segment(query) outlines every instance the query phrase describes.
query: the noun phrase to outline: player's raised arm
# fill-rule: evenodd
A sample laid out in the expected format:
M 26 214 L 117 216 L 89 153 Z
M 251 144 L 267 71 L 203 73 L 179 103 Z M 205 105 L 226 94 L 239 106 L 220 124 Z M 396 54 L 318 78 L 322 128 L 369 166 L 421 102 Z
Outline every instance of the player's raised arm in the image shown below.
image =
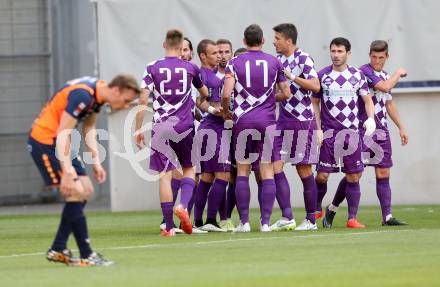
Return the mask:
M 406 77 L 407 73 L 405 69 L 401 68 L 399 68 L 390 78 L 386 80 L 382 80 L 378 82 L 374 86 L 374 88 L 380 91 L 384 92 L 388 92 L 393 88 L 395 87 L 398 82 L 401 78 Z
M 369 69 L 363 69 L 363 71 L 369 80 L 372 87 L 376 90 L 387 93 L 393 88 L 394 88 L 400 79 L 407 76 L 407 72 L 404 68 L 400 68 L 387 79 L 382 78 L 374 72 L 378 72 L 382 71 L 385 64 L 389 57 L 388 50 L 388 43 L 382 40 L 376 40 L 371 43 L 370 48 L 369 56 L 370 58 Z
M 294 82 L 303 88 L 307 90 L 309 90 L 313 92 L 318 92 L 320 88 L 319 80 L 316 78 L 304 79 L 300 77 L 297 77 L 291 73 L 288 69 L 284 69 L 284 72 L 287 78 L 292 81 Z
M 390 117 L 395 124 L 399 131 L 400 136 L 401 140 L 401 144 L 404 145 L 408 144 L 408 135 L 399 115 L 397 107 L 395 104 L 393 100 L 387 100 L 386 105 L 387 112 Z

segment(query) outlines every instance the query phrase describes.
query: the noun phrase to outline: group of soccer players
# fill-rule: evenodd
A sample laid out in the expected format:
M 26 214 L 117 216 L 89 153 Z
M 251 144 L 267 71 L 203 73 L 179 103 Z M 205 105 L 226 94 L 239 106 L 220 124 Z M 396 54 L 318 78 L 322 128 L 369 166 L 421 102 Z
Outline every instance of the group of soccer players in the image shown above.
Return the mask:
M 246 47 L 232 57 L 232 43 L 224 38 L 217 41 L 205 39 L 198 44 L 197 51 L 201 64 L 200 68 L 192 63 L 192 43 L 178 30 L 169 30 L 164 44 L 165 57 L 147 65 L 141 86 L 140 105 L 147 105 L 151 93 L 154 111 L 150 169 L 160 173 L 160 197 L 164 220 L 161 226 L 162 236 L 174 236 L 176 232 L 195 233 L 218 232 L 249 232 L 250 172 L 254 171 L 258 185 L 258 199 L 260 206 L 260 232 L 284 230 L 317 230 L 316 219 L 323 216 L 323 227 L 330 228 L 339 205 L 346 197 L 348 206 L 348 220 L 346 226 L 350 228 L 365 228 L 356 218 L 360 197 L 359 181 L 365 164 L 375 165 L 377 180 L 377 192 L 381 206 L 384 225 L 399 225 L 406 224 L 391 216 L 391 191 L 389 183 L 389 170 L 392 165 L 390 139 L 386 121 L 388 113 L 399 129 L 403 145 L 407 143 L 408 137 L 389 92 L 407 72 L 400 68 L 391 77 L 382 69 L 389 54 L 386 41 L 374 41 L 370 48 L 370 62 L 359 69 L 346 64 L 352 47 L 346 38 L 334 38 L 330 44 L 331 64 L 317 73 L 311 56 L 296 46 L 297 30 L 293 24 L 285 23 L 274 27 L 274 45 L 278 58 L 263 52 L 264 39 L 262 30 L 257 24 L 245 28 L 243 42 Z M 298 227 L 292 211 L 288 179 L 283 171 L 285 162 L 295 165 L 302 182 L 306 217 Z M 321 204 L 326 191 L 329 174 L 340 171 L 345 174 L 339 185 L 333 201 L 323 213 Z M 271 216 L 276 198 L 283 216 L 271 225 Z M 241 222 L 235 228 L 230 217 L 235 205 Z M 135 140 L 139 147 L 143 148 L 144 134 L 138 134 Z M 140 129 L 143 121 L 143 113 L 138 113 L 136 129 Z M 173 221 L 173 210 L 182 223 L 177 229 Z M 170 129 L 182 135 L 178 140 L 169 134 Z M 203 212 L 207 204 L 207 218 L 203 221 Z M 180 189 L 180 202 L 176 205 L 177 194 Z M 276 102 L 279 102 L 279 113 L 276 117 Z M 313 174 L 312 165 L 316 165 L 317 175 Z M 194 208 L 194 222 L 189 219 Z M 374 154 L 367 159 L 363 152 Z M 220 223 L 216 220 L 219 213 Z
M 70 132 L 80 121 L 84 121 L 83 132 L 90 139 L 85 146 L 92 154 L 94 175 L 98 182 L 104 182 L 106 174 L 100 163 L 93 130 L 100 107 L 106 102 L 115 110 L 126 108 L 139 94 L 139 105 L 146 106 L 151 98 L 154 111 L 151 139 L 150 169 L 160 173 L 159 188 L 163 220 L 160 226 L 162 236 L 174 236 L 178 233 L 237 232 L 250 232 L 249 211 L 251 193 L 249 182 L 250 171 L 254 172 L 258 187 L 258 200 L 260 207 L 260 232 L 287 230 L 305 231 L 317 229 L 316 220 L 323 217 L 323 227 L 330 228 L 339 205 L 346 197 L 348 206 L 347 228 L 365 228 L 356 218 L 360 197 L 359 180 L 366 164 L 375 166 L 377 181 L 377 194 L 381 205 L 383 225 L 400 225 L 407 224 L 392 217 L 390 183 L 391 145 L 387 122 L 388 114 L 399 129 L 402 145 L 408 144 L 408 137 L 391 96 L 390 91 L 407 72 L 400 68 L 391 76 L 382 69 L 388 57 L 388 44 L 381 40 L 373 41 L 370 48 L 370 62 L 359 69 L 346 64 L 351 52 L 350 42 L 344 38 L 334 38 L 329 45 L 332 64 L 316 72 L 313 59 L 309 54 L 297 47 L 297 29 L 292 23 L 282 23 L 273 28 L 276 57 L 262 51 L 265 42 L 262 29 L 256 24 L 248 26 L 244 32 L 243 47 L 233 53 L 231 42 L 225 39 L 214 41 L 207 39 L 201 40 L 196 49 L 202 67 L 191 62 L 194 53 L 192 42 L 176 29 L 168 30 L 164 44 L 165 57 L 147 65 L 140 87 L 131 75 L 118 75 L 108 84 L 101 80 L 86 78 L 70 81 L 52 97 L 34 123 L 29 136 L 28 148 L 48 187 L 58 185 L 66 200 L 56 237 L 46 256 L 51 261 L 80 266 L 109 265 L 113 263 L 93 251 L 89 241 L 86 220 L 83 210 L 93 188 L 80 157 L 70 158 Z M 283 170 L 286 163 L 294 165 L 302 182 L 306 218 L 297 226 L 291 205 L 290 186 Z M 326 192 L 329 174 L 341 171 L 345 174 L 339 184 L 332 202 L 323 213 L 321 205 Z M 67 248 L 67 240 L 72 232 L 80 249 L 80 259 L 75 259 Z M 271 217 L 275 199 L 281 210 L 282 217 L 271 224 Z M 145 148 L 145 134 L 137 133 L 134 140 L 139 148 Z M 136 118 L 136 130 L 141 130 L 145 113 L 138 112 Z M 241 222 L 235 227 L 230 216 L 236 206 Z M 180 226 L 174 224 L 173 213 L 180 219 Z M 203 220 L 205 205 L 207 217 Z M 189 218 L 194 209 L 193 221 Z M 312 166 L 316 165 L 316 177 Z M 363 152 L 374 156 L 366 157 Z

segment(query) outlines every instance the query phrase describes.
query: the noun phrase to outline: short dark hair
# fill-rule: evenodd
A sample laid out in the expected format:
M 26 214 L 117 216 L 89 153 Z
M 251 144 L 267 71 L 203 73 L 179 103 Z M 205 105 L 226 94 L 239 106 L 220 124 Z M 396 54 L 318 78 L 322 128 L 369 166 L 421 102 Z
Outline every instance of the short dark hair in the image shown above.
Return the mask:
M 287 39 L 291 39 L 293 44 L 296 44 L 298 34 L 295 25 L 290 23 L 283 23 L 273 27 L 273 29 L 274 31 L 279 33 L 283 35 L 283 37 Z
M 184 37 L 184 40 L 188 42 L 188 45 L 191 52 L 193 51 L 193 47 L 192 42 L 188 39 L 190 38 Z
M 231 41 L 230 41 L 226 39 L 218 39 L 216 43 L 218 45 L 224 44 L 228 44 L 230 47 L 231 53 L 232 51 L 232 45 Z
M 263 32 L 261 28 L 258 24 L 252 24 L 245 29 L 244 34 L 244 38 L 247 45 L 247 46 L 252 47 L 258 46 L 262 44 L 263 40 Z
M 117 87 L 121 90 L 129 89 L 133 90 L 136 94 L 140 94 L 141 90 L 138 84 L 138 80 L 133 76 L 128 74 L 118 74 L 109 82 L 108 86 L 111 87 Z
M 351 45 L 348 39 L 341 37 L 336 37 L 338 38 L 334 38 L 330 43 L 330 49 L 332 45 L 340 46 L 344 46 L 347 52 L 351 50 Z
M 215 42 L 209 39 L 204 39 L 200 41 L 197 47 L 197 53 L 199 56 L 199 58 L 201 53 L 206 54 L 208 44 L 209 45 L 214 45 L 215 47 L 216 43 Z
M 388 54 L 388 44 L 386 41 L 382 40 L 376 40 L 372 42 L 370 46 L 370 53 L 374 51 L 375 52 L 386 52 L 384 53 Z
M 171 47 L 177 47 L 182 44 L 183 40 L 183 34 L 180 30 L 176 29 L 171 29 L 167 31 L 165 40 L 167 44 Z
M 242 48 L 237 49 L 234 53 L 234 57 L 243 53 L 247 52 L 247 49 L 242 47 Z

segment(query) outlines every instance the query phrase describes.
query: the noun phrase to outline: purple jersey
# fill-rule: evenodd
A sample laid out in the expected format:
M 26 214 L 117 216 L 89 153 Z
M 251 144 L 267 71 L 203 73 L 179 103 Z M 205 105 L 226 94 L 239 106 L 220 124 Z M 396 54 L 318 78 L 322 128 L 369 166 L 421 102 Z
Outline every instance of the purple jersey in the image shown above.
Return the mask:
M 210 70 L 211 69 L 205 67 L 201 67 L 200 72 L 201 70 L 201 77 L 202 81 L 208 89 L 209 93 L 208 94 L 208 99 L 206 99 L 210 102 L 220 102 L 221 100 L 221 94 L 223 86 L 223 80 L 216 75 L 216 71 Z
M 281 82 L 286 81 L 281 64 L 277 58 L 261 51 L 248 51 L 230 60 L 225 70 L 226 77 L 234 77 L 236 81 L 234 89 L 235 93 L 234 102 L 234 122 L 248 122 L 271 122 L 276 120 L 275 111 L 275 98 L 276 84 Z
M 318 77 L 320 81 L 321 88 L 319 93 L 313 94 L 313 97 L 320 98 L 321 102 L 321 119 L 322 125 L 324 130 L 332 129 L 339 130 L 347 128 L 357 130 L 359 126 L 358 104 L 359 96 L 365 96 L 369 94 L 369 88 L 365 77 L 363 73 L 355 67 L 349 66 L 343 72 L 339 72 L 332 69 L 332 65 L 319 70 Z
M 282 101 L 280 104 L 279 120 L 285 120 L 294 119 L 300 121 L 308 121 L 314 118 L 312 105 L 311 102 L 311 96 L 312 92 L 301 87 L 293 81 L 289 81 L 291 93 L 289 99 Z M 287 57 L 283 55 L 278 57 L 283 67 L 288 69 L 293 75 L 306 79 L 306 80 L 319 77 L 314 67 L 314 61 L 309 55 L 298 48 L 291 56 Z
M 380 127 L 387 128 L 387 118 L 386 101 L 392 100 L 392 94 L 384 92 L 374 89 L 374 86 L 381 81 L 385 81 L 389 79 L 389 74 L 383 70 L 378 72 L 373 69 L 370 64 L 364 64 L 360 69 L 366 77 L 369 87 L 373 93 L 372 99 L 374 104 L 375 110 L 375 118 L 377 126 Z M 362 122 L 366 120 L 367 116 L 364 103 L 360 101 L 359 105 L 360 119 Z
M 193 125 L 194 117 L 192 111 L 194 106 L 194 102 L 192 98 L 192 84 L 198 89 L 204 86 L 200 78 L 200 69 L 194 64 L 176 57 L 166 57 L 148 64 L 145 70 L 141 87 L 150 90 L 153 94 L 154 99 L 153 104 L 154 114 L 153 119 L 154 123 L 165 121 L 168 117 L 173 116 L 179 118 L 179 125 Z

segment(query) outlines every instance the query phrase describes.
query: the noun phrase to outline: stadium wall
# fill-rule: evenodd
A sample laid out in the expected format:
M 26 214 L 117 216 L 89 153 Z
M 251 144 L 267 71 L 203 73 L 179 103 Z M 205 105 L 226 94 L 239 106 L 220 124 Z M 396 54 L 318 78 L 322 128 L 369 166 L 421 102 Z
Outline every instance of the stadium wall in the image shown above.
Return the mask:
M 241 47 L 242 32 L 248 24 L 257 23 L 262 26 L 266 37 L 265 51 L 273 53 L 271 27 L 282 22 L 294 22 L 299 30 L 298 45 L 313 56 L 318 70 L 329 64 L 328 44 L 336 36 L 346 36 L 352 43 L 352 56 L 349 63 L 357 67 L 368 61 L 368 50 L 371 40 L 384 39 L 390 43 L 390 58 L 386 67 L 390 72 L 401 66 L 409 69 L 408 83 L 433 82 L 440 80 L 440 58 L 436 56 L 440 41 L 440 27 L 436 22 L 440 2 L 432 0 L 422 1 L 398 0 L 384 1 L 351 1 L 347 0 L 321 1 L 289 1 L 285 0 L 271 1 L 205 1 L 201 0 L 171 1 L 150 0 L 146 1 L 134 1 L 98 0 L 98 31 L 100 75 L 105 79 L 109 79 L 118 72 L 134 73 L 140 80 L 145 64 L 163 56 L 162 44 L 166 30 L 172 27 L 179 27 L 196 44 L 203 38 L 226 38 L 231 40 L 235 48 Z M 440 95 L 438 87 L 420 89 L 402 89 L 395 91 L 394 96 L 410 136 L 410 145 L 401 148 L 397 131 L 391 127 L 395 166 L 392 170 L 393 203 L 397 204 L 440 203 L 440 197 L 434 177 L 438 174 L 437 164 L 440 160 L 438 150 L 439 134 L 435 132 L 437 111 L 440 107 Z M 127 112 L 109 114 L 108 127 L 113 138 L 109 145 L 111 208 L 117 210 L 158 209 L 158 183 L 142 180 L 126 160 L 114 152 L 125 152 L 123 145 L 124 122 Z M 362 178 L 362 204 L 377 204 L 374 173 L 370 167 Z M 293 202 L 295 206 L 302 205 L 302 186 L 294 169 L 288 166 L 287 172 L 293 192 Z M 328 201 L 341 175 L 335 175 L 330 178 Z M 148 162 L 144 161 L 141 166 L 147 171 Z M 252 204 L 256 205 L 256 196 L 252 196 Z M 251 190 L 256 191 L 255 184 Z

